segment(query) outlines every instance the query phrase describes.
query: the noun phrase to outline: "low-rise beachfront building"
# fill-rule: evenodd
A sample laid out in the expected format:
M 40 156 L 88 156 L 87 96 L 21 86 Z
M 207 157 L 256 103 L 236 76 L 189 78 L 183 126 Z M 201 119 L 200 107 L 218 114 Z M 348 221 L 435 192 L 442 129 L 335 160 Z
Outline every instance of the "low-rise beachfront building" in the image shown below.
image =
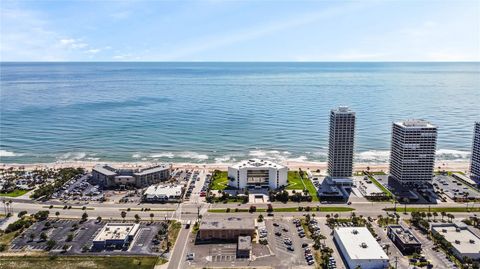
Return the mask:
M 239 236 L 247 236 L 254 237 L 255 227 L 254 220 L 251 218 L 227 217 L 225 218 L 213 218 L 203 219 L 200 223 L 199 230 L 197 235 L 197 239 L 201 241 L 219 241 L 236 242 Z
M 152 185 L 146 189 L 143 195 L 144 201 L 149 202 L 177 202 L 181 201 L 183 191 L 183 187 L 180 185 Z
M 119 169 L 106 165 L 97 165 L 92 170 L 92 179 L 98 184 L 105 188 L 133 186 L 139 188 L 145 187 L 168 180 L 170 176 L 170 167 L 166 165 L 160 165 L 144 168 L 125 168 Z
M 414 253 L 421 253 L 421 244 L 419 240 L 414 236 L 410 230 L 400 225 L 389 225 L 387 228 L 387 235 L 397 247 L 401 252 L 402 254 L 407 255 L 411 255 Z
M 387 255 L 366 227 L 338 227 L 334 229 L 334 240 L 349 269 L 354 269 L 359 267 L 363 269 L 382 269 L 387 268 L 389 259 Z
M 243 161 L 229 167 L 228 168 L 228 176 L 229 180 L 228 185 L 236 189 L 255 188 L 264 188 L 275 189 L 287 185 L 288 168 L 284 166 L 267 160 L 252 159 Z
M 430 227 L 433 234 L 437 234 L 443 236 L 447 241 L 451 243 L 452 247 L 452 252 L 458 259 L 463 260 L 465 256 L 474 260 L 480 260 L 480 237 L 479 237 L 469 229 L 467 225 L 463 223 L 431 223 Z
M 97 251 L 105 249 L 123 249 L 129 246 L 139 229 L 139 224 L 127 223 L 107 223 L 100 231 L 93 240 L 93 244 L 92 249 Z

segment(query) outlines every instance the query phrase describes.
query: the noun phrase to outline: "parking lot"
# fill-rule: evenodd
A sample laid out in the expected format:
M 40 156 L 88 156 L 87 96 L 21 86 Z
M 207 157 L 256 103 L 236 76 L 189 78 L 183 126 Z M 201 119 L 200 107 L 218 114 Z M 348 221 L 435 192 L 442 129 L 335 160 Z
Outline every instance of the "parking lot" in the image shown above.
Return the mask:
M 90 248 L 94 239 L 106 222 L 99 222 L 92 220 L 81 223 L 73 220 L 55 219 L 50 219 L 45 221 L 37 222 L 31 226 L 19 236 L 12 241 L 11 248 L 14 251 L 26 250 L 39 251 L 48 251 L 48 246 L 47 241 L 54 240 L 57 244 L 49 251 L 57 252 L 61 252 L 65 244 L 70 247 L 67 252 L 70 254 L 84 254 L 88 255 L 97 254 L 103 255 L 107 254 L 125 254 L 125 251 L 113 251 L 107 250 L 96 252 L 91 252 Z M 151 254 L 157 251 L 157 244 L 160 242 L 155 243 L 154 237 L 158 232 L 159 223 L 141 223 L 140 228 L 130 245 L 128 250 L 129 254 Z
M 72 246 L 69 252 L 74 253 L 81 253 L 84 246 L 89 246 L 96 233 L 103 225 L 102 223 L 97 223 L 94 221 L 88 221 L 82 224 L 77 221 L 59 219 L 61 220 L 51 219 L 35 223 L 19 236 L 13 240 L 11 247 L 12 250 L 20 250 L 24 249 L 29 250 L 47 250 L 47 240 L 53 240 L 57 243 L 52 249 L 52 251 L 57 251 L 62 249 L 64 245 Z M 46 234 L 46 238 L 42 239 L 42 234 Z M 49 228 L 47 222 L 51 224 Z M 69 242 L 69 236 L 71 240 Z
M 208 191 L 208 187 L 210 180 L 211 175 L 204 172 L 206 171 L 194 170 L 186 172 L 185 179 L 187 180 L 188 184 L 187 190 L 186 190 L 184 198 L 185 201 L 189 201 L 193 203 L 199 203 L 205 201 L 206 194 Z
M 102 190 L 98 185 L 94 185 L 88 182 L 88 175 L 84 175 L 73 178 L 65 183 L 59 190 L 52 194 L 52 198 L 61 200 L 66 201 L 104 201 L 104 194 Z
M 450 176 L 446 175 L 438 175 L 434 177 L 434 178 L 432 183 L 436 191 L 444 194 L 449 198 L 453 200 L 458 199 L 462 199 L 466 197 L 473 199 L 480 199 L 480 193 L 458 180 Z

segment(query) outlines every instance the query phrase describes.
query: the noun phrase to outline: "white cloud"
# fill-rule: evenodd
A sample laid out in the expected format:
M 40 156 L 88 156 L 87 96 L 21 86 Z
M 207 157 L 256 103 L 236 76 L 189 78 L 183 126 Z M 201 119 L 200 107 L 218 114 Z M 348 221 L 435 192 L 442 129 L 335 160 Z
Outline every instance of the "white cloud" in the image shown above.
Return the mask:
M 85 48 L 89 46 L 88 44 L 84 42 L 79 39 L 69 38 L 65 39 L 60 39 L 59 42 L 60 46 L 67 49 L 81 49 Z
M 96 54 L 100 52 L 102 50 L 100 49 L 88 49 L 90 50 L 86 50 L 85 52 L 91 54 Z
M 1 23 L 0 32 L 0 61 L 55 61 L 84 60 L 85 53 L 89 54 L 90 60 L 101 52 L 102 48 L 96 48 L 91 46 L 82 39 L 70 37 L 58 31 L 50 23 L 45 15 L 41 13 L 19 7 L 17 2 L 8 2 L 8 4 L 0 8 Z
M 238 32 L 222 36 L 213 36 L 201 39 L 194 43 L 183 47 L 177 48 L 173 51 L 169 51 L 168 55 L 160 55 L 161 60 L 176 60 L 191 56 L 197 53 L 251 40 L 273 34 L 283 30 L 290 29 L 313 23 L 323 19 L 327 19 L 353 11 L 365 8 L 375 2 L 372 2 L 360 3 L 356 2 L 306 14 L 298 14 L 288 19 L 281 18 L 283 19 L 268 24 L 251 28 Z

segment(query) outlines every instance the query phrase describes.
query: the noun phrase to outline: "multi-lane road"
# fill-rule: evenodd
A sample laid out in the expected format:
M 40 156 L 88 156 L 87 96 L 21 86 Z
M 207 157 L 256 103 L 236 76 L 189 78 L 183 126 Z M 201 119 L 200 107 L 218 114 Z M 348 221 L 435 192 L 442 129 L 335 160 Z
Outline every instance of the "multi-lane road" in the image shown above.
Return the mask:
M 119 204 L 104 202 L 105 203 L 71 204 L 73 209 L 63 209 L 65 203 L 50 201 L 52 202 L 40 202 L 27 199 L 21 199 L 11 198 L 13 203 L 11 208 L 15 214 L 21 211 L 26 211 L 30 214 L 42 210 L 49 210 L 52 215 L 58 211 L 61 217 L 72 218 L 80 218 L 83 213 L 82 207 L 85 205 L 89 218 L 96 218 L 99 216 L 104 219 L 121 220 L 121 211 L 127 211 L 127 215 L 126 219 L 134 219 L 134 215 L 137 214 L 143 219 L 150 219 L 150 214 L 154 213 L 154 219 L 173 219 L 185 222 L 189 220 L 193 222 L 197 219 L 198 213 L 206 217 L 213 215 L 221 217 L 232 213 L 209 213 L 207 210 L 211 208 L 224 208 L 229 207 L 233 210 L 235 208 L 249 208 L 251 204 L 206 204 L 198 196 L 198 190 L 195 189 L 193 197 L 190 201 L 178 204 Z M 365 217 L 375 217 L 386 214 L 384 208 L 393 207 L 393 203 L 387 203 L 355 202 L 347 206 L 354 209 L 357 216 L 362 215 Z M 170 256 L 170 260 L 168 266 L 169 269 L 178 268 L 185 260 L 185 251 L 188 239 L 189 229 L 182 228 Z M 318 206 L 322 207 L 329 206 L 345 206 L 347 205 L 310 203 L 273 203 L 274 208 L 306 206 L 314 207 Z M 297 216 L 301 216 L 307 212 L 281 212 L 275 213 L 275 218 L 291 218 Z M 319 212 L 313 211 L 317 217 L 323 218 L 328 214 L 338 214 L 342 217 L 349 217 L 352 212 Z M 237 212 L 236 215 L 248 218 L 256 218 L 260 213 Z M 465 205 L 453 203 L 444 203 L 440 205 L 429 205 L 433 208 L 437 206 L 446 207 L 464 207 Z M 472 213 L 454 213 L 457 219 L 465 218 L 472 215 Z M 196 184 L 202 185 L 205 179 L 203 174 L 200 181 Z M 267 206 L 265 204 L 256 204 L 257 208 L 262 208 Z M 415 205 L 415 207 L 430 207 L 427 205 Z M 149 211 L 141 211 L 141 208 L 149 208 Z M 409 216 L 400 213 L 401 218 Z M 126 210 L 130 207 L 130 211 Z

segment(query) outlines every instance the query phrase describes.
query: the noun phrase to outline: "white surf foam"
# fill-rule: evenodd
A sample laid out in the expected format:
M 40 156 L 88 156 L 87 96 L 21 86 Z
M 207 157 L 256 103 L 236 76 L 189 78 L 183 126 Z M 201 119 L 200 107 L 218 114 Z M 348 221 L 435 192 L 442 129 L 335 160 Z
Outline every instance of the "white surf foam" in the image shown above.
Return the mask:
M 149 155 L 149 157 L 154 158 L 170 158 L 170 159 L 175 157 L 175 155 L 171 152 L 162 152 L 158 153 L 154 153 Z
M 188 151 L 189 152 L 184 152 L 178 153 L 178 157 L 188 159 L 203 160 L 207 160 L 209 158 L 208 155 L 205 154 L 201 154 L 196 152 L 192 152 Z
M 0 157 L 9 157 L 22 156 L 22 154 L 18 154 L 11 151 L 4 150 L 0 150 Z

